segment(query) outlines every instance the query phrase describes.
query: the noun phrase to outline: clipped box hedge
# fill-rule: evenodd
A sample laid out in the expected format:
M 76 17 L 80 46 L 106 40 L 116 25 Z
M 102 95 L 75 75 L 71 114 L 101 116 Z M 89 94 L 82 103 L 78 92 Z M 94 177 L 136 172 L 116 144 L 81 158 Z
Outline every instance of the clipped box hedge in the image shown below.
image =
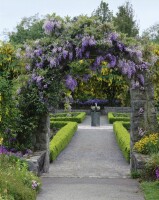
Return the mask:
M 84 112 L 74 112 L 72 113 L 77 115 L 75 116 L 69 116 L 71 117 L 67 116 L 63 116 L 67 114 L 67 113 L 50 114 L 50 120 L 53 121 L 70 121 L 80 123 L 85 119 L 86 115 L 86 113 Z
M 127 117 L 125 113 L 119 113 L 109 112 L 108 115 L 108 119 L 109 123 L 113 124 L 114 122 L 119 121 L 130 122 L 130 118 L 128 115 Z M 121 116 L 116 116 L 116 115 L 120 115 Z
M 126 128 L 124 127 L 130 127 L 130 123 L 128 122 L 123 122 L 117 121 L 113 123 L 113 128 L 116 138 L 118 144 L 123 154 L 123 155 L 128 162 L 130 162 L 130 134 Z
M 51 162 L 55 160 L 62 150 L 66 148 L 67 144 L 68 145 L 77 129 L 78 126 L 77 122 L 51 122 L 51 127 L 54 126 L 58 128 L 61 128 L 56 134 L 50 142 L 50 160 Z

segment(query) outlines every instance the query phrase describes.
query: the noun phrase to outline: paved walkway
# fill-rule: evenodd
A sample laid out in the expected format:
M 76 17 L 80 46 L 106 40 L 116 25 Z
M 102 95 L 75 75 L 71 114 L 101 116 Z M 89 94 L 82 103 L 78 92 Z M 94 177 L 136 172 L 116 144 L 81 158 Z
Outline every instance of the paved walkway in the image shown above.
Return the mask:
M 80 123 L 76 133 L 68 147 L 61 153 L 55 162 L 50 165 L 50 171 L 48 174 L 44 174 L 42 178 L 43 185 L 42 190 L 38 196 L 37 200 L 144 200 L 143 195 L 139 189 L 137 181 L 130 179 L 130 168 L 129 164 L 125 161 L 116 143 L 112 127 L 112 125 L 108 124 L 107 120 L 105 116 L 101 116 L 100 120 L 102 125 L 99 127 L 90 127 L 91 121 L 90 116 L 87 117 L 81 125 Z

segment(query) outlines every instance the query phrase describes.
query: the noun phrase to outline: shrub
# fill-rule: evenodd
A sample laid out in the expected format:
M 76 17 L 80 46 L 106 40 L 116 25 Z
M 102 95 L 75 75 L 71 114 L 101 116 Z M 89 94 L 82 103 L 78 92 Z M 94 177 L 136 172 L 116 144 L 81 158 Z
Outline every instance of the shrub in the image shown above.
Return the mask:
M 159 152 L 156 154 L 152 154 L 146 163 L 145 167 L 142 171 L 142 178 L 148 180 L 159 180 Z
M 109 123 L 113 124 L 115 121 L 130 121 L 130 114 L 124 113 L 119 113 L 109 112 L 108 115 L 108 119 Z
M 51 119 L 50 124 L 50 128 L 55 128 L 53 127 L 57 128 L 61 128 L 68 124 L 68 122 L 64 121 L 52 121 Z
M 75 122 L 67 122 L 69 123 L 65 123 L 67 124 L 59 130 L 50 142 L 50 161 L 52 161 L 56 159 L 56 158 L 60 153 L 68 144 L 71 140 L 73 136 L 77 129 L 77 123 Z M 50 126 L 53 126 L 52 121 L 51 123 L 52 125 Z M 62 121 L 61 126 L 62 124 L 62 123 L 65 124 Z
M 84 112 L 75 112 L 72 114 L 78 114 L 76 116 L 64 116 L 64 114 L 66 115 L 66 113 L 62 113 L 58 113 L 58 116 L 57 118 L 55 113 L 55 115 L 51 114 L 50 116 L 51 116 L 50 120 L 51 118 L 51 121 L 70 121 L 80 123 L 85 119 L 86 115 L 86 113 Z M 61 116 L 59 116 L 59 115 L 63 115 Z M 71 115 L 71 113 L 69 114 Z
M 20 159 L 14 156 L 4 155 L 6 154 L 1 154 L 0 157 L 0 199 L 7 200 L 35 200 L 36 198 L 37 190 L 38 192 L 40 184 L 40 179 L 33 174 L 33 173 L 28 171 L 28 167 L 25 161 L 23 161 Z
M 157 133 L 153 133 L 155 134 L 151 134 L 147 136 L 145 136 L 137 142 L 136 142 L 134 146 L 134 150 L 138 152 L 139 153 L 146 154 L 157 153 L 159 150 L 159 134 Z
M 130 135 L 126 128 L 122 125 L 125 124 L 131 124 L 127 122 L 120 122 L 116 121 L 118 122 L 114 122 L 113 127 L 114 131 L 117 141 L 118 144 L 123 154 L 123 155 L 128 162 L 130 161 Z

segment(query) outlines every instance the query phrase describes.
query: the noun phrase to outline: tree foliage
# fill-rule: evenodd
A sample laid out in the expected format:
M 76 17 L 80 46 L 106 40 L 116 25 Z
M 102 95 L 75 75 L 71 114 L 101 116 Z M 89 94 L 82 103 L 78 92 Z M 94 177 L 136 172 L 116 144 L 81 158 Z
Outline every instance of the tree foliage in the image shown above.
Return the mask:
M 129 37 L 134 37 L 138 35 L 139 31 L 138 25 L 137 24 L 135 19 L 134 21 L 134 11 L 132 6 L 133 5 L 129 3 L 131 2 L 127 2 L 123 5 L 118 7 L 118 12 L 116 13 L 116 17 L 113 17 L 114 25 L 115 26 L 117 31 L 125 34 Z
M 9 42 L 13 44 L 23 44 L 28 40 L 34 40 L 39 39 L 43 37 L 44 37 L 44 32 L 42 28 L 43 23 L 44 19 L 40 19 L 38 15 L 33 15 L 35 16 L 28 17 L 24 17 L 21 21 L 16 27 L 16 31 L 9 33 Z
M 146 30 L 144 31 L 142 37 L 146 38 L 155 43 L 159 44 L 159 24 L 156 24 L 150 27 Z
M 93 11 L 92 15 L 95 16 L 99 17 L 99 18 L 102 23 L 107 22 L 111 22 L 112 20 L 113 15 L 112 11 L 109 10 L 109 6 L 108 3 L 101 1 L 100 5 L 99 6 L 96 10 Z

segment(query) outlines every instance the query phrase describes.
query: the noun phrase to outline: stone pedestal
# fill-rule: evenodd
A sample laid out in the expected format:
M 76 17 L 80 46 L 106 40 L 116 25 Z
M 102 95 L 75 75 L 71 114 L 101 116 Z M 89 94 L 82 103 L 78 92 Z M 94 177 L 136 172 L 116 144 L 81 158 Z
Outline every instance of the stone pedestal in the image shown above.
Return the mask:
M 100 112 L 98 111 L 91 111 L 91 126 L 100 126 Z

